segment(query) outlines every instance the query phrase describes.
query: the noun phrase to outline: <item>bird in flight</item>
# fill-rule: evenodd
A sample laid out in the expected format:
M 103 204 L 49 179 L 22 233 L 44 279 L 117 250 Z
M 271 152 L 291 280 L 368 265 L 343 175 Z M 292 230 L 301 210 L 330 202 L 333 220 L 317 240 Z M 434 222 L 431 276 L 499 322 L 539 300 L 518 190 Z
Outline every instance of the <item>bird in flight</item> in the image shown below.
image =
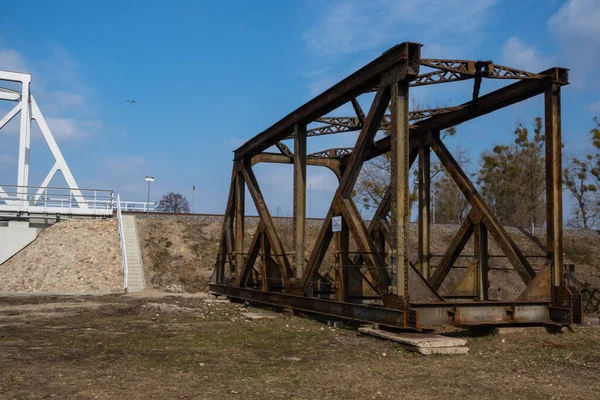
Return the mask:
M 127 102 L 133 104 L 137 102 L 134 100 L 127 100 Z

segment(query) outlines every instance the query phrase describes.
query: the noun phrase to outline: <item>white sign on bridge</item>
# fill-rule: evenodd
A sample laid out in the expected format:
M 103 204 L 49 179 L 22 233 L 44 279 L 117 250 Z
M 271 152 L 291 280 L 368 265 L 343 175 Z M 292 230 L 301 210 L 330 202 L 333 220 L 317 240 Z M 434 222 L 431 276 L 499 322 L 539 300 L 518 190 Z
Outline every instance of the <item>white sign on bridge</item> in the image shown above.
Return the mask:
M 332 218 L 332 232 L 341 232 L 342 230 L 342 217 L 340 216 L 335 216 L 333 217 Z

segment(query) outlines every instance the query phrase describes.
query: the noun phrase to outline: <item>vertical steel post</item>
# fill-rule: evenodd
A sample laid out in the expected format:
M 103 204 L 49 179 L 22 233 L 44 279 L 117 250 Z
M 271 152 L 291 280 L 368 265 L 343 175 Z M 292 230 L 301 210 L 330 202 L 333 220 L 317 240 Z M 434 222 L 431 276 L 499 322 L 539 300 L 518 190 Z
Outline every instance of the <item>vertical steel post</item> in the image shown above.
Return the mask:
M 264 232 L 263 232 L 260 239 L 261 241 L 261 263 L 260 267 L 261 271 L 261 277 L 260 290 L 265 291 L 269 291 L 269 269 L 270 247 L 268 241 Z
M 478 299 L 481 301 L 488 301 L 489 281 L 488 277 L 489 265 L 489 256 L 488 251 L 489 247 L 488 242 L 488 233 L 487 229 L 483 223 L 480 223 L 475 226 L 474 233 L 474 249 L 475 257 L 478 258 Z
M 18 161 L 18 173 L 17 188 L 18 198 L 22 200 L 22 204 L 29 204 L 27 197 L 27 189 L 29 181 L 30 153 L 30 146 L 31 134 L 30 129 L 31 125 L 30 100 L 30 79 L 29 75 L 23 75 L 22 80 L 21 112 Z
M 418 218 L 419 240 L 419 252 L 421 267 L 421 271 L 423 276 L 428 279 L 430 275 L 430 261 L 431 257 L 430 250 L 430 165 L 430 149 L 427 145 L 419 148 L 418 192 Z
M 554 83 L 545 93 L 545 133 L 546 173 L 546 214 L 548 259 L 552 262 L 552 284 L 554 288 L 562 285 L 563 281 L 563 232 L 562 199 L 562 165 L 561 152 L 562 148 L 561 129 L 561 115 L 560 86 Z
M 336 301 L 348 301 L 350 286 L 350 271 L 349 269 L 353 267 L 352 263 L 349 257 L 349 228 L 346 220 L 342 217 L 342 226 L 341 231 L 334 234 L 336 253 L 336 281 L 339 285 L 336 289 Z
M 244 265 L 244 232 L 245 210 L 245 180 L 241 170 L 236 173 L 235 190 L 235 214 L 234 237 L 235 268 L 236 279 L 239 279 Z
M 405 80 L 391 85 L 391 127 L 392 157 L 392 183 L 394 187 L 392 194 L 394 200 L 396 217 L 395 221 L 396 247 L 396 293 L 400 296 L 408 297 L 408 245 L 409 201 L 409 156 L 408 91 L 409 85 Z
M 307 140 L 306 124 L 298 123 L 294 125 L 294 193 L 293 214 L 294 236 L 294 249 L 295 253 L 294 266 L 294 277 L 297 279 L 302 279 L 305 263 L 305 234 L 306 212 L 306 138 Z
M 150 194 L 150 186 L 151 182 L 152 181 L 148 180 L 148 188 L 147 195 L 146 212 L 146 217 L 148 217 L 149 210 Z

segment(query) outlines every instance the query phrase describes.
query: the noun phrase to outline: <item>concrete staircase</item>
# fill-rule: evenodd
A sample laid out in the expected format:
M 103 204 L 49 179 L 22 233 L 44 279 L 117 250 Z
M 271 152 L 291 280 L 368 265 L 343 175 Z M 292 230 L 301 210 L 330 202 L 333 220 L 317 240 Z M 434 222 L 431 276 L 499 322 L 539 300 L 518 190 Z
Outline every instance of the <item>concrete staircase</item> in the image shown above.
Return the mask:
M 127 261 L 128 268 L 127 291 L 139 291 L 145 289 L 145 283 L 143 266 L 141 252 L 138 235 L 135 216 L 131 215 L 122 215 L 124 238 Z

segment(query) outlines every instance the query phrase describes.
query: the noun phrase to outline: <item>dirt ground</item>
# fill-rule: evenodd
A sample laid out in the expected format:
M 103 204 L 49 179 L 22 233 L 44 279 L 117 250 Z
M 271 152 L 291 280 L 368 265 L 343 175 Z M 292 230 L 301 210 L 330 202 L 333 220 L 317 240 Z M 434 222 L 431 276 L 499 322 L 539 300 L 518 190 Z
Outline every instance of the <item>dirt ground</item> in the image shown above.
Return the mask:
M 0 399 L 46 398 L 111 399 L 185 398 L 280 399 L 387 399 L 407 398 L 430 399 L 563 399 L 592 399 L 598 397 L 600 368 L 600 327 L 577 327 L 571 332 L 553 335 L 537 330 L 505 336 L 468 337 L 469 354 L 460 356 L 422 356 L 407 352 L 391 342 L 358 335 L 355 330 L 331 327 L 312 319 L 280 315 L 275 319 L 248 321 L 241 316 L 244 305 L 217 301 L 205 295 L 158 295 L 143 293 L 134 295 L 27 297 L 0 297 Z

